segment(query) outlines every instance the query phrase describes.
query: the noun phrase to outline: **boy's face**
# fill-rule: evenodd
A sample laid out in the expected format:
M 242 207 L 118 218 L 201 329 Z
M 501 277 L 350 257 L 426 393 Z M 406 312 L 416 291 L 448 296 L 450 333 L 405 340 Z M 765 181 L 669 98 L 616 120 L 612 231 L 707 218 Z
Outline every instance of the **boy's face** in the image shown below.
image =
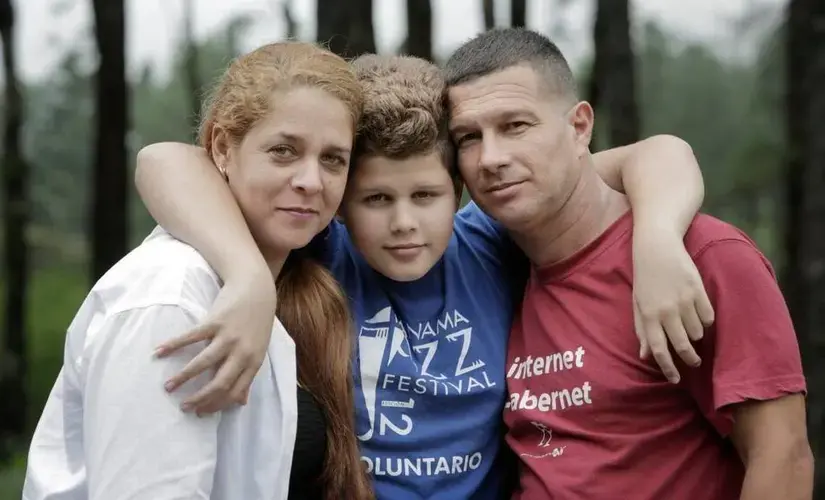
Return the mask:
M 451 237 L 457 202 L 452 180 L 438 152 L 397 160 L 376 156 L 360 158 L 349 177 L 342 207 L 342 213 L 353 242 L 372 268 L 391 279 L 404 282 L 415 280 L 423 276 L 434 266 L 444 253 Z

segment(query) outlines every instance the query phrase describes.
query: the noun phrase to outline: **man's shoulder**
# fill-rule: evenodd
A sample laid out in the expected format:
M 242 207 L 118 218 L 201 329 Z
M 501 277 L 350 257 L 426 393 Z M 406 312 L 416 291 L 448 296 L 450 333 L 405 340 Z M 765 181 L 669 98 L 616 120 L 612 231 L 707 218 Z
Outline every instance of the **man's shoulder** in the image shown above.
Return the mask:
M 699 213 L 692 222 L 685 236 L 685 247 L 694 260 L 698 258 L 709 248 L 717 244 L 725 242 L 737 242 L 742 244 L 742 249 L 749 248 L 760 253 L 758 247 L 744 231 L 731 224 L 704 213 Z

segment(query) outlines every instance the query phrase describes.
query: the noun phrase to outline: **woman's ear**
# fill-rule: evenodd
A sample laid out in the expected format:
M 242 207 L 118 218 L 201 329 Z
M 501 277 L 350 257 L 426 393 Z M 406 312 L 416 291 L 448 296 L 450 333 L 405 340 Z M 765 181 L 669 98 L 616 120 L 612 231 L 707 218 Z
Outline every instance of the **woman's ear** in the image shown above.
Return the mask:
M 211 155 L 216 166 L 223 177 L 228 181 L 227 167 L 230 163 L 232 150 L 230 137 L 222 127 L 216 126 L 212 129 L 211 148 Z

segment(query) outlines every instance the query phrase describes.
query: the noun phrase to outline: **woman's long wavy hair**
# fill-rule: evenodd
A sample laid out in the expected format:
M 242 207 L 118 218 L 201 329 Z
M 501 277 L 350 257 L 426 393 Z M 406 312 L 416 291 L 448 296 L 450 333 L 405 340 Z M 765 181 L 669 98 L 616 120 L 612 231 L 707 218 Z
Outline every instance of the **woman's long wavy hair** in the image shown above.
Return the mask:
M 276 281 L 278 293 L 277 316 L 296 343 L 298 380 L 314 397 L 323 409 L 327 423 L 327 446 L 323 476 L 328 500 L 364 500 L 374 498 L 370 482 L 360 457 L 354 422 L 354 393 L 351 366 L 353 344 L 352 325 L 347 299 L 337 282 L 328 271 L 301 251 L 293 251 Z M 211 154 L 213 130 L 218 126 L 238 144 L 253 126 L 270 112 L 274 92 L 297 87 L 309 87 L 321 89 L 343 102 L 350 109 L 354 131 L 362 112 L 363 102 L 361 87 L 348 63 L 338 56 L 314 44 L 298 42 L 280 42 L 264 46 L 235 60 L 230 66 L 205 105 L 204 119 L 200 132 L 201 145 Z

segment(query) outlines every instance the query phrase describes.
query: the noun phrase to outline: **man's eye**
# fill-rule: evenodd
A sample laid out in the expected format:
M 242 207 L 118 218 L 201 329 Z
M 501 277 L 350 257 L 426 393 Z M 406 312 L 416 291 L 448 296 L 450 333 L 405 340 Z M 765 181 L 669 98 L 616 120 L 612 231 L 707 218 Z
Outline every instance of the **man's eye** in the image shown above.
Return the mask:
M 456 143 L 458 147 L 466 146 L 473 141 L 479 138 L 480 135 L 475 133 L 466 134 L 461 136 L 456 139 Z
M 505 127 L 507 131 L 514 132 L 519 132 L 525 130 L 530 125 L 526 122 L 522 121 L 514 121 L 508 123 L 506 127 Z

